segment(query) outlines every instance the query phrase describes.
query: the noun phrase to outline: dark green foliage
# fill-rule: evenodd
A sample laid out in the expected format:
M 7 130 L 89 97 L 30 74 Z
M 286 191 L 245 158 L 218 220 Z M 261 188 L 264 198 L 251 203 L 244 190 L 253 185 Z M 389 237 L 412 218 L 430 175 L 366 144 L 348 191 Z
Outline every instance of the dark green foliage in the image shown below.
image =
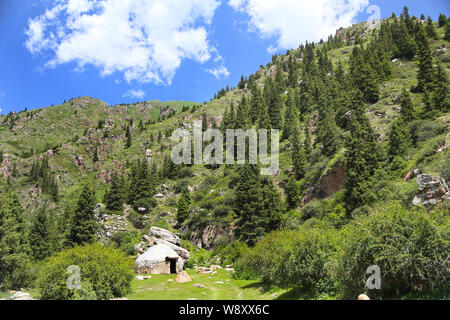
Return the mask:
M 17 193 L 12 190 L 4 182 L 0 180 L 0 283 L 3 285 L 2 288 L 11 289 L 16 289 L 23 285 L 24 274 L 24 270 L 29 260 L 29 247 L 23 214 L 23 209 L 18 197 Z
M 410 132 L 403 119 L 399 119 L 393 123 L 389 136 L 389 154 L 391 159 L 397 156 L 404 156 L 411 143 Z
M 96 203 L 95 196 L 95 192 L 93 188 L 87 183 L 83 188 L 79 197 L 75 211 L 73 215 L 68 238 L 68 242 L 73 245 L 82 245 L 87 243 L 91 243 L 95 242 L 96 238 L 97 224 L 95 217 L 94 211 Z
M 279 195 L 270 179 L 262 179 L 260 176 L 260 169 L 258 165 L 245 164 L 239 171 L 239 179 L 235 191 L 235 211 L 238 217 L 237 225 L 238 227 L 237 233 L 240 240 L 250 245 L 252 245 L 266 233 L 277 229 L 280 223 L 281 212 L 281 201 Z
M 283 127 L 282 115 L 283 105 L 283 101 L 280 94 L 276 84 L 271 77 L 268 77 L 265 82 L 264 93 L 263 93 L 268 113 L 270 118 L 271 128 L 281 130 Z
M 146 157 L 132 166 L 130 179 L 131 181 L 130 186 L 130 190 L 128 200 L 130 204 L 134 205 L 135 202 L 140 199 L 148 199 L 153 196 L 155 191 L 155 187 L 153 177 L 150 176 L 149 171 L 148 163 Z
M 111 178 L 111 182 L 110 187 L 104 197 L 104 201 L 106 205 L 106 209 L 112 211 L 121 211 L 123 207 L 124 197 L 124 192 L 122 182 L 117 172 L 114 172 Z
M 299 205 L 300 201 L 300 195 L 301 195 L 300 191 L 301 191 L 299 186 L 294 176 L 293 176 L 291 177 L 290 177 L 286 185 L 285 192 L 286 190 L 286 200 L 289 207 L 290 208 L 295 208 Z
M 447 25 L 447 20 L 448 20 L 445 14 L 441 13 L 439 16 L 438 21 L 438 26 L 439 28 L 443 27 Z
M 337 255 L 336 272 L 336 278 L 346 297 L 353 299 L 360 293 L 365 291 L 366 271 L 368 266 L 376 264 L 380 267 L 382 278 L 382 290 L 378 292 L 372 291 L 376 295 L 392 296 L 407 292 L 430 291 L 448 282 L 449 275 L 448 264 L 448 253 L 450 249 L 449 236 L 449 219 L 445 215 L 444 210 L 436 211 L 430 214 L 423 210 L 408 210 L 398 206 L 392 207 L 372 214 L 346 226 L 342 232 L 340 244 Z
M 58 300 L 93 299 L 106 300 L 123 297 L 130 291 L 130 287 L 133 277 L 133 273 L 128 260 L 120 250 L 98 244 L 93 244 L 81 247 L 77 247 L 65 250 L 50 258 L 40 270 L 37 281 L 37 286 L 42 296 L 42 299 L 51 300 Z M 67 285 L 68 279 L 71 274 L 67 272 L 69 266 L 75 266 L 80 267 L 81 289 L 70 289 Z M 82 291 L 86 291 L 86 287 L 90 288 L 88 298 Z M 71 284 L 76 284 L 74 280 Z
M 131 147 L 132 143 L 132 138 L 131 133 L 130 126 L 127 126 L 126 131 L 126 136 L 125 134 L 126 139 L 125 148 L 127 148 L 127 149 Z
M 243 75 L 242 74 L 240 81 L 238 85 L 238 88 L 242 90 L 243 89 L 245 89 L 246 82 Z
M 417 34 L 418 52 L 419 64 L 419 68 L 417 77 L 418 79 L 418 83 L 417 90 L 421 92 L 427 89 L 428 86 L 432 83 L 434 79 L 433 70 L 433 61 L 427 37 L 423 28 L 424 27 L 420 27 Z
M 413 106 L 409 92 L 405 89 L 404 89 L 400 98 L 401 112 L 402 117 L 405 122 L 410 122 L 414 120 L 416 116 L 415 113 L 414 106 Z
M 307 158 L 304 146 L 301 142 L 299 125 L 297 120 L 294 127 L 294 131 L 292 137 L 292 142 L 293 146 L 292 155 L 293 168 L 294 174 L 297 180 L 302 179 L 305 175 L 305 171 L 307 163 Z
M 339 147 L 339 142 L 340 140 L 338 128 L 336 124 L 334 111 L 331 108 L 327 107 L 323 114 L 321 119 L 319 119 L 319 125 L 317 141 L 321 143 L 324 149 L 323 152 L 326 156 L 331 157 L 335 154 Z
M 52 243 L 55 239 L 51 232 L 56 230 L 52 230 L 51 222 L 47 213 L 44 209 L 40 209 L 37 213 L 34 219 L 33 223 L 31 227 L 29 239 L 31 252 L 35 260 L 43 260 L 48 257 L 54 252 L 55 248 L 55 243 Z
M 432 18 L 429 16 L 428 16 L 426 28 L 426 31 L 429 38 L 437 39 L 437 33 L 435 28 L 433 24 Z
M 190 213 L 191 209 L 192 202 L 188 186 L 185 186 L 180 196 L 180 198 L 177 205 L 177 223 L 181 225 L 188 217 Z
M 294 93 L 292 89 L 289 89 L 288 93 L 288 97 L 286 110 L 285 115 L 284 127 L 282 135 L 282 139 L 289 139 L 291 138 L 294 131 L 295 122 L 297 121 L 298 117 L 297 113 L 297 109 L 295 103 Z
M 446 41 L 450 41 L 450 18 L 449 21 L 448 20 L 446 26 L 445 31 L 444 38 Z
M 371 66 L 371 65 L 364 60 L 364 56 L 363 52 L 361 48 L 356 45 L 353 50 L 352 55 L 350 61 L 350 75 L 355 86 L 360 89 L 364 96 L 365 101 L 370 103 L 374 103 L 378 101 L 380 93 L 375 70 Z
M 352 113 L 350 124 L 350 135 L 346 141 L 346 151 L 345 155 L 347 180 L 345 186 L 345 199 L 347 214 L 350 217 L 353 210 L 362 205 L 363 201 L 361 196 L 367 191 L 370 183 L 369 179 L 374 173 L 378 167 L 379 156 L 379 152 L 375 135 L 368 119 L 364 114 L 364 107 L 361 101 L 361 97 L 357 94 L 355 97 L 354 105 L 355 109 Z

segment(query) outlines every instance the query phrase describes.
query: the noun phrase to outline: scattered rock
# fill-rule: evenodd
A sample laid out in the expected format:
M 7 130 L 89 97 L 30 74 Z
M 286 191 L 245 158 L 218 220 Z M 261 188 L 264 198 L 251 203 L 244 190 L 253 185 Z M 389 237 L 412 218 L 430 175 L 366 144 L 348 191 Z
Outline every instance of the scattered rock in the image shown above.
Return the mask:
M 419 187 L 419 191 L 411 203 L 416 206 L 423 205 L 427 207 L 440 203 L 446 199 L 450 199 L 450 193 L 449 188 L 444 179 L 438 176 L 436 177 L 426 174 L 419 174 L 417 177 L 416 182 Z
M 183 272 L 179 273 L 176 279 L 176 280 L 178 283 L 182 283 L 191 282 L 192 280 L 189 275 L 188 275 L 186 271 L 181 271 Z
M 194 285 L 193 283 L 193 287 L 204 288 L 204 289 L 208 288 L 204 285 L 199 283 L 195 283 Z
M 26 292 L 18 291 L 10 298 L 13 300 L 33 300 L 30 295 L 30 294 Z
M 140 281 L 144 280 L 144 276 L 136 276 L 135 278 Z

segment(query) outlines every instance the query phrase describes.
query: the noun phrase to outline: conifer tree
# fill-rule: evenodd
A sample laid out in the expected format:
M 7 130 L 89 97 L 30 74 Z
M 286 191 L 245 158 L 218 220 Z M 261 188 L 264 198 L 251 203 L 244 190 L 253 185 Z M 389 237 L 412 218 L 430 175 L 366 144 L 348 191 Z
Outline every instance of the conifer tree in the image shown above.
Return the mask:
M 68 242 L 73 245 L 81 245 L 95 242 L 96 238 L 97 224 L 95 217 L 94 211 L 96 203 L 95 196 L 95 192 L 93 188 L 87 183 L 83 188 L 78 199 L 77 205 L 73 216 L 68 237 Z
M 21 286 L 19 273 L 22 271 L 29 260 L 29 246 L 23 214 L 23 209 L 16 192 L 12 191 L 8 185 L 0 180 L 0 282 L 4 288 L 9 289 L 16 288 Z
M 130 148 L 132 144 L 132 140 L 130 128 L 131 127 L 127 126 L 126 131 L 126 142 L 125 147 L 126 149 Z
M 437 33 L 435 28 L 433 24 L 432 18 L 429 16 L 428 16 L 426 28 L 426 31 L 429 38 L 437 39 Z
M 347 216 L 351 217 L 352 211 L 363 204 L 363 196 L 368 189 L 370 182 L 370 178 L 379 166 L 379 151 L 377 145 L 376 139 L 368 118 L 364 113 L 364 105 L 362 99 L 362 95 L 356 90 L 353 99 L 353 109 L 350 122 L 350 135 L 346 141 L 346 151 L 345 155 L 347 180 L 345 186 L 345 200 Z
M 238 88 L 242 90 L 245 89 L 245 80 L 243 75 L 242 74 L 240 81 L 238 85 Z
M 189 216 L 191 208 L 192 202 L 189 190 L 187 186 L 183 189 L 183 190 L 177 205 L 177 221 L 179 225 L 183 224 Z
M 331 157 L 335 154 L 339 147 L 339 133 L 338 128 L 336 124 L 334 111 L 328 105 L 319 122 L 318 142 L 322 143 L 324 149 L 323 152 L 326 156 Z
M 93 162 L 95 163 L 99 161 L 98 150 L 98 146 L 96 146 L 93 158 Z
M 448 21 L 447 20 L 445 31 L 444 38 L 446 41 L 450 41 L 450 17 Z
M 402 94 L 400 98 L 401 112 L 402 117 L 406 123 L 413 121 L 415 119 L 415 115 L 414 106 L 413 106 L 409 92 L 405 89 L 403 89 Z
M 292 209 L 297 207 L 299 203 L 300 199 L 300 191 L 296 180 L 294 176 L 291 176 L 288 181 L 286 187 L 286 199 L 288 207 Z
M 121 211 L 123 206 L 123 198 L 124 194 L 123 189 L 123 185 L 121 180 L 117 172 L 114 172 L 111 178 L 111 183 L 110 187 L 105 195 L 105 199 L 106 209 L 107 209 L 111 211 Z
M 440 28 L 446 26 L 448 18 L 447 20 L 447 18 L 445 14 L 441 13 L 439 16 L 438 21 L 438 27 Z
M 30 244 L 31 252 L 33 256 L 36 261 L 43 260 L 51 255 L 53 251 L 52 244 L 51 227 L 49 218 L 46 211 L 43 209 L 39 209 L 34 219 L 33 223 L 31 227 L 29 240 Z
M 377 102 L 379 98 L 380 93 L 375 73 L 369 64 L 365 62 L 363 55 L 362 49 L 356 45 L 353 50 L 352 55 L 350 59 L 350 73 L 353 83 L 356 87 L 360 89 L 364 96 L 366 102 L 373 103 Z
M 417 77 L 418 79 L 418 83 L 417 90 L 422 93 L 433 81 L 434 76 L 433 75 L 433 62 L 431 52 L 427 38 L 425 32 L 421 26 L 417 34 L 418 51 L 419 65 L 419 69 Z
M 292 137 L 293 148 L 292 153 L 293 170 L 296 178 L 298 180 L 302 179 L 305 175 L 306 166 L 307 164 L 307 160 L 306 156 L 305 149 L 302 144 L 300 138 L 300 131 L 298 122 L 296 122 L 294 127 L 294 131 Z
M 434 107 L 442 112 L 450 112 L 450 100 L 449 87 L 449 83 L 446 72 L 440 63 L 438 63 L 435 72 L 434 93 L 433 97 L 433 101 Z
M 282 137 L 283 140 L 288 139 L 292 136 L 294 130 L 295 122 L 298 117 L 297 112 L 296 113 L 297 108 L 295 104 L 294 91 L 291 89 L 289 89 L 288 92 L 287 104 L 286 108 L 284 126 Z
M 394 122 L 390 132 L 389 139 L 389 155 L 391 160 L 398 156 L 403 156 L 406 152 L 410 144 L 410 132 L 403 119 L 399 119 Z
M 298 67 L 295 56 L 294 55 L 290 55 L 289 58 L 288 70 L 289 70 L 288 80 L 288 84 L 291 88 L 295 88 L 297 85 L 299 73 L 298 75 Z

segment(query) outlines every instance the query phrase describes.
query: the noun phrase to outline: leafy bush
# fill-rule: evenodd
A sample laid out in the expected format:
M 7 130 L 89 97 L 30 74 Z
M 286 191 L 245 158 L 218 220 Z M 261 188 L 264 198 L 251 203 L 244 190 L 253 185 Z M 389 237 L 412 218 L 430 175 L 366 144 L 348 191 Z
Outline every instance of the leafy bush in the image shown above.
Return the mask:
M 157 206 L 157 200 L 154 198 L 147 198 L 143 199 L 140 199 L 136 201 L 133 208 L 134 208 L 134 210 L 138 211 L 139 208 L 144 208 L 145 210 L 146 211 L 142 213 L 148 213 L 150 210 L 151 209 Z
M 114 247 L 121 250 L 126 253 L 126 254 L 131 255 L 135 254 L 136 249 L 135 251 L 134 245 L 140 241 L 140 236 L 138 232 L 134 231 L 129 232 L 125 231 L 121 231 L 114 234 L 113 235 L 110 239 Z
M 122 252 L 116 249 L 98 244 L 93 244 L 80 247 L 76 247 L 62 251 L 48 259 L 40 271 L 37 280 L 37 284 L 43 299 L 52 300 L 67 300 L 89 298 L 94 298 L 94 292 L 97 299 L 110 299 L 116 297 L 121 297 L 129 292 L 131 281 L 133 278 L 133 273 L 129 261 Z M 78 266 L 81 271 L 81 289 L 72 290 L 68 288 L 67 283 L 68 277 L 71 275 L 67 273 L 68 266 Z
M 381 290 L 380 294 L 386 296 L 435 289 L 449 281 L 449 269 L 448 252 L 450 252 L 450 226 L 448 214 L 443 210 L 437 210 L 432 213 L 419 209 L 409 211 L 399 205 L 394 205 L 389 209 L 381 210 L 366 217 L 362 217 L 342 229 L 340 233 L 340 242 L 333 268 L 334 276 L 346 297 L 352 298 L 365 291 L 366 271 L 369 266 L 376 265 L 380 267 L 382 275 Z

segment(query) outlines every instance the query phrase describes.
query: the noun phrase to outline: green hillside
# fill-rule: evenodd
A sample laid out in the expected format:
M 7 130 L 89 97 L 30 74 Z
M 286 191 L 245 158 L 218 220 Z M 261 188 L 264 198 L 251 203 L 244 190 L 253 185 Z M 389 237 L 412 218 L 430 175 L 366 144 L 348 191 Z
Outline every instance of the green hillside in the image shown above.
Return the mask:
M 50 242 L 51 247 L 44 256 L 24 255 L 25 267 L 36 271 L 43 264 L 40 260 L 75 244 L 70 235 L 80 209 L 80 193 L 86 184 L 90 184 L 93 200 L 86 200 L 86 206 L 111 217 L 122 216 L 126 222 L 109 236 L 100 236 L 101 242 L 111 244 L 133 257 L 137 254 L 133 247 L 152 225 L 180 234 L 185 248 L 194 253 L 188 266 L 211 264 L 215 258 L 219 264 L 234 264 L 235 276 L 226 277 L 237 296 L 230 296 L 216 285 L 205 293 L 207 298 L 269 299 L 283 294 L 289 298 L 353 297 L 364 290 L 365 269 L 371 264 L 398 265 L 386 271 L 386 290 L 372 294 L 378 298 L 439 297 L 449 285 L 448 252 L 450 248 L 449 191 L 443 182 L 434 193 L 416 206 L 412 200 L 421 193 L 415 179 L 420 173 L 450 182 L 450 97 L 449 93 L 450 55 L 449 27 L 409 17 L 404 14 L 400 18 L 394 17 L 376 24 L 364 23 L 340 30 L 326 41 L 304 45 L 280 55 L 251 75 L 242 78 L 238 86 L 222 90 L 207 103 L 150 101 L 113 106 L 89 97 L 74 98 L 60 105 L 0 116 L 0 176 L 5 180 L 0 187 L 0 204 L 5 208 L 10 195 L 17 192 L 21 214 L 19 233 L 33 234 L 39 212 L 45 211 L 47 232 L 32 243 Z M 280 169 L 275 176 L 263 177 L 255 165 L 174 165 L 169 158 L 174 145 L 170 138 L 175 128 L 191 129 L 195 120 L 207 120 L 208 126 L 222 129 L 281 128 Z M 202 290 L 185 285 L 187 292 L 179 292 L 176 284 L 166 283 L 168 277 L 134 283 L 128 297 L 134 299 L 154 299 L 145 291 L 163 290 L 162 298 L 202 298 Z M 33 279 L 9 278 L 13 271 L 7 271 L 0 279 L 14 286 L 34 287 Z M 258 287 L 262 285 L 275 288 L 267 293 L 260 293 Z M 430 267 L 405 269 L 400 266 L 414 264 Z M 361 242 L 361 253 L 350 239 Z M 410 251 L 401 250 L 405 243 L 411 247 Z M 7 270 L 20 270 L 18 265 Z M 266 258 L 268 249 L 274 253 Z

